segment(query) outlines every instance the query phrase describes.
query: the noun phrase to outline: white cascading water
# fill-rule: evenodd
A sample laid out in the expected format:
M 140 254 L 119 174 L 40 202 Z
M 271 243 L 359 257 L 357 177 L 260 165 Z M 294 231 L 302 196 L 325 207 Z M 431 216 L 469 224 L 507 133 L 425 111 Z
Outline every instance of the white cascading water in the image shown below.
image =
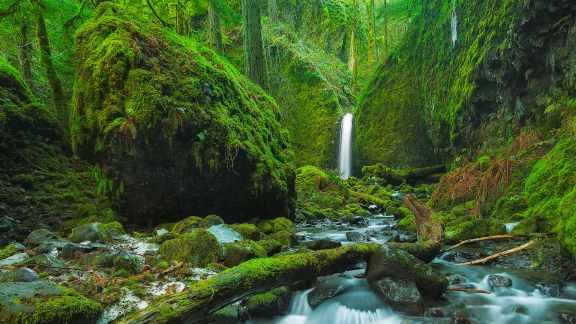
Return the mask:
M 458 18 L 456 8 L 456 0 L 452 0 L 452 9 L 451 30 L 451 38 L 453 46 L 454 47 L 455 47 L 458 39 Z
M 339 153 L 339 167 L 340 175 L 342 179 L 347 179 L 351 176 L 351 172 L 352 150 L 352 139 L 353 121 L 353 117 L 352 113 L 348 113 L 343 116 L 341 124 L 340 150 Z

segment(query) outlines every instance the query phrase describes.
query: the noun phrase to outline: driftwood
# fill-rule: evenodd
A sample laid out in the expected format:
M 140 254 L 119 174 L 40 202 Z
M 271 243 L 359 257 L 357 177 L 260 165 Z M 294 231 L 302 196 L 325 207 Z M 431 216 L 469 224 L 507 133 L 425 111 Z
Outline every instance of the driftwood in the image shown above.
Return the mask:
M 416 227 L 417 231 L 418 241 L 428 241 L 436 243 L 441 243 L 443 240 L 443 229 L 440 223 L 437 222 L 432 219 L 432 211 L 425 205 L 418 201 L 418 200 L 413 194 L 409 194 L 404 197 L 404 203 L 408 209 L 410 209 L 415 216 Z
M 519 252 L 525 250 L 529 248 L 537 242 L 533 240 L 527 243 L 517 247 L 491 255 L 487 257 L 480 259 L 468 262 L 457 264 L 460 265 L 475 265 L 484 264 L 494 260 L 498 258 L 508 256 Z
M 196 323 L 203 322 L 211 313 L 254 294 L 267 291 L 275 287 L 313 280 L 317 277 L 345 271 L 353 267 L 359 262 L 368 258 L 382 246 L 377 244 L 362 243 L 334 249 L 292 254 L 275 257 L 250 260 L 206 280 L 200 281 L 183 292 L 166 297 L 158 301 L 146 309 L 138 312 L 119 323 Z M 431 253 L 423 251 L 438 247 L 424 244 L 418 254 L 426 255 Z M 406 251 L 419 251 L 413 245 Z
M 488 294 L 492 294 L 492 292 L 487 290 L 471 288 L 465 288 L 453 287 L 449 287 L 447 290 L 447 291 L 452 292 L 462 292 L 469 293 Z
M 506 235 L 499 235 L 489 236 L 471 239 L 465 240 L 444 250 L 444 252 L 450 251 L 467 244 L 483 241 L 494 240 L 508 239 L 512 239 L 516 237 L 512 235 L 508 235 L 504 234 Z

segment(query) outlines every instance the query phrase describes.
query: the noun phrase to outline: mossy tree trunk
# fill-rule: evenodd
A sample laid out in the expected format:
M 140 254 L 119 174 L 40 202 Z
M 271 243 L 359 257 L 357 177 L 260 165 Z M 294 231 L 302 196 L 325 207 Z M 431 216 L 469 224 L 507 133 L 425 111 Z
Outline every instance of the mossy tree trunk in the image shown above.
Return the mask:
M 184 292 L 171 296 L 157 302 L 152 306 L 127 318 L 119 323 L 201 323 L 212 313 L 226 306 L 257 293 L 264 292 L 276 287 L 310 281 L 318 277 L 345 271 L 356 265 L 359 261 L 366 260 L 382 247 L 377 244 L 362 243 L 334 249 L 311 252 L 306 252 L 248 261 L 208 279 L 197 283 Z M 392 243 L 391 248 L 404 250 L 422 260 L 431 260 L 433 255 L 437 255 L 439 247 L 433 245 Z
M 211 48 L 220 53 L 222 49 L 222 37 L 220 19 L 219 14 L 217 9 L 216 0 L 209 0 L 208 3 L 209 32 L 209 39 Z
M 264 89 L 268 89 L 268 84 L 265 60 L 262 35 L 261 14 L 261 8 L 260 4 L 261 0 L 242 0 L 242 5 L 244 21 L 244 42 L 246 75 L 253 81 L 258 84 Z
M 33 90 L 33 79 L 31 63 L 31 59 L 32 45 L 28 36 L 29 32 L 29 25 L 27 19 L 22 19 L 20 23 L 20 42 L 19 46 L 20 54 L 19 52 L 22 75 L 29 88 Z
M 41 57 L 41 61 L 45 71 L 52 93 L 52 97 L 58 117 L 62 121 L 67 121 L 67 114 L 66 103 L 61 82 L 57 74 L 53 61 L 51 53 L 50 43 L 45 20 L 40 3 L 36 3 L 37 7 L 36 9 L 37 35 Z

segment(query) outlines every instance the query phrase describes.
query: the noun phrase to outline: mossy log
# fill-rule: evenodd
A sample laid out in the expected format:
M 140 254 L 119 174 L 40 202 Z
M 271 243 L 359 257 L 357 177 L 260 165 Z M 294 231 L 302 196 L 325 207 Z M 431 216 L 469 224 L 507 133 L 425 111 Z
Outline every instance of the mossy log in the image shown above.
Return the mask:
M 373 176 L 381 179 L 388 184 L 397 185 L 405 183 L 414 184 L 430 182 L 438 179 L 433 176 L 447 172 L 445 165 L 440 165 L 427 167 L 406 169 L 396 169 L 385 166 L 381 164 L 377 164 L 375 165 L 367 166 L 362 169 L 362 174 L 365 176 Z
M 356 265 L 358 261 L 366 260 L 375 252 L 380 249 L 380 244 L 362 243 L 335 249 L 292 254 L 276 257 L 251 260 L 198 283 L 181 293 L 173 295 L 142 311 L 136 313 L 119 323 L 196 323 L 200 322 L 213 312 L 249 296 L 258 293 L 277 287 L 314 279 L 317 277 L 345 271 Z M 428 255 L 430 250 L 434 250 L 438 248 L 430 245 L 423 245 L 419 248 L 415 245 L 409 244 L 405 250 L 416 255 Z M 395 244 L 393 248 L 403 248 L 403 244 Z

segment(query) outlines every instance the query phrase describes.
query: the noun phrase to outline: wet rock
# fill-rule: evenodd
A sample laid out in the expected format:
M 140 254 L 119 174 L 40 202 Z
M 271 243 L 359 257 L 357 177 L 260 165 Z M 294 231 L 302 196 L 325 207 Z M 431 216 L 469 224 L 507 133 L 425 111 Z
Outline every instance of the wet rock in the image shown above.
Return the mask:
M 97 223 L 93 223 L 81 225 L 73 229 L 69 237 L 70 241 L 77 243 L 89 241 L 92 242 L 102 242 L 109 241 L 114 239 L 118 239 L 121 235 L 125 234 L 124 230 L 121 224 L 117 222 L 114 222 L 105 224 Z
M 416 285 L 412 280 L 384 278 L 373 283 L 373 286 L 376 290 L 384 299 L 387 303 L 398 305 L 407 305 L 420 303 L 422 299 L 421 295 Z
M 492 274 L 487 277 L 487 282 L 491 289 L 500 288 L 507 288 L 512 287 L 512 280 L 510 277 L 503 275 L 496 274 Z
M 26 253 L 16 253 L 18 254 L 11 255 L 11 256 L 4 259 L 0 260 L 0 266 L 8 266 L 17 264 L 22 263 L 28 259 L 29 255 Z
M 576 315 L 575 313 L 567 312 L 563 312 L 558 315 L 558 319 L 561 324 L 576 324 Z
M 88 244 L 66 243 L 62 248 L 61 254 L 62 258 L 66 259 L 70 259 L 74 258 L 79 255 L 84 254 L 90 253 L 96 251 L 100 247 L 96 246 L 98 245 Z
M 102 252 L 93 252 L 84 256 L 82 260 L 84 264 L 104 268 L 114 268 L 115 271 L 121 270 L 130 274 L 134 274 L 142 272 L 144 265 L 144 261 L 142 257 L 124 251 Z
M 37 253 L 43 254 L 46 253 L 51 253 L 56 250 L 60 250 L 67 244 L 71 242 L 67 241 L 58 239 L 56 240 L 52 240 L 40 243 L 34 250 Z
M 560 284 L 548 283 L 540 283 L 536 285 L 536 287 L 540 292 L 543 295 L 549 297 L 559 297 L 561 294 L 562 289 Z
M 205 228 L 209 228 L 216 225 L 220 225 L 225 224 L 224 220 L 219 216 L 215 215 L 208 215 L 202 220 L 201 225 L 201 226 Z
M 442 308 L 434 307 L 426 310 L 424 316 L 429 317 L 437 318 L 441 318 L 446 316 L 444 311 Z
M 48 273 L 53 274 L 60 274 L 65 266 L 65 263 L 57 257 L 53 255 L 49 254 L 42 254 L 33 257 L 26 262 L 26 264 L 32 267 L 37 267 Z
M 25 247 L 21 244 L 16 242 L 13 242 L 5 246 L 0 249 L 0 260 L 4 259 L 13 255 L 19 252 L 25 251 Z
M 6 323 L 22 323 L 27 322 L 31 319 L 35 319 L 43 323 L 94 323 L 102 310 L 101 305 L 70 290 L 48 281 L 35 281 L 31 282 L 20 282 L 0 283 L 0 319 L 4 319 Z
M 207 231 L 211 233 L 216 239 L 220 245 L 239 241 L 243 240 L 241 234 L 236 231 L 229 226 L 224 224 L 220 224 L 218 225 L 214 225 L 209 227 Z
M 39 280 L 39 276 L 34 270 L 24 267 L 25 268 L 20 268 L 16 270 L 6 272 L 0 274 L 0 282 L 31 282 Z
M 321 250 L 337 248 L 341 246 L 341 243 L 337 241 L 329 239 L 318 239 L 320 240 L 316 240 L 309 242 L 306 243 L 306 247 L 312 250 Z
M 447 277 L 447 281 L 448 280 L 450 286 L 455 285 L 459 285 L 464 284 L 468 282 L 468 279 L 464 276 L 460 274 L 452 274 Z
M 366 219 L 365 218 L 360 216 L 357 216 L 350 219 L 350 224 L 354 226 L 363 226 L 367 225 Z
M 382 246 L 382 248 L 372 255 L 368 263 L 368 267 L 366 271 L 366 277 L 373 289 L 377 289 L 374 284 L 385 278 L 400 279 L 410 280 L 414 282 L 423 297 L 434 299 L 440 298 L 447 289 L 448 282 L 445 276 L 436 271 L 429 265 L 421 261 L 405 251 L 387 246 Z
M 363 242 L 367 240 L 366 236 L 362 233 L 355 231 L 349 231 L 351 232 L 346 232 L 346 239 L 351 242 Z
M 529 312 L 528 311 L 527 307 L 524 305 L 516 304 L 514 305 L 510 305 L 504 308 L 502 311 L 503 314 L 521 314 L 528 315 Z
M 455 263 L 462 263 L 470 261 L 474 259 L 476 259 L 475 258 L 474 254 L 466 252 L 460 251 L 450 251 L 441 256 L 443 260 Z
M 308 304 L 313 308 L 315 308 L 327 300 L 333 298 L 346 291 L 354 287 L 354 281 L 348 278 L 341 276 L 330 276 L 320 282 L 308 295 Z
M 37 246 L 45 242 L 56 240 L 58 239 L 58 236 L 54 233 L 46 229 L 39 229 L 34 231 L 29 234 L 25 241 L 25 243 L 31 246 Z

